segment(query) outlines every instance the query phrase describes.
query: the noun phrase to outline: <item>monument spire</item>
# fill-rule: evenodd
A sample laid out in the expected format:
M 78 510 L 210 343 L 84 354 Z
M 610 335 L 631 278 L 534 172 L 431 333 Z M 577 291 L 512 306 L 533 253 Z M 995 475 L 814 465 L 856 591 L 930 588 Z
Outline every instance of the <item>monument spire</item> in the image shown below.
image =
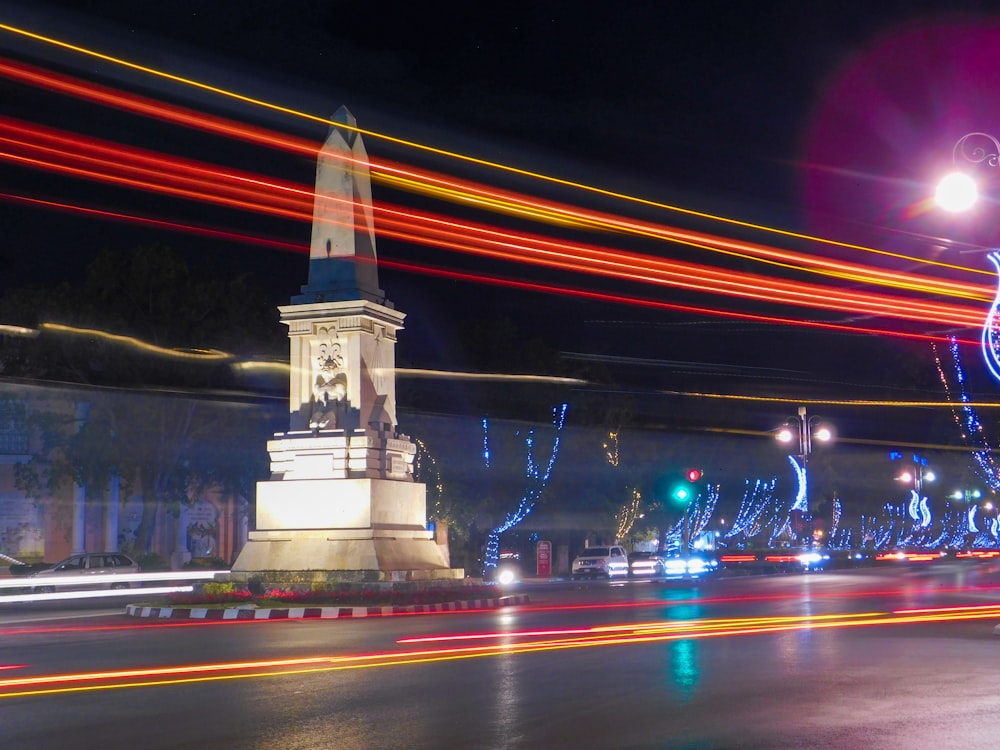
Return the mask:
M 386 305 L 384 292 L 379 288 L 369 166 L 369 159 L 354 117 L 343 105 L 331 118 L 333 124 L 317 158 L 314 205 L 308 281 L 301 289 L 302 294 L 291 299 L 294 304 L 355 300 L 366 300 Z

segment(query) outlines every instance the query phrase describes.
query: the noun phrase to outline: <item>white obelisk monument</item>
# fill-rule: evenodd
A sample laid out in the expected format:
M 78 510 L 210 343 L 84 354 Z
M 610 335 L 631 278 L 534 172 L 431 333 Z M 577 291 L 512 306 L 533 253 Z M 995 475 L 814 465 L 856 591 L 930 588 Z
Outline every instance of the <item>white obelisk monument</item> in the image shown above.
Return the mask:
M 292 304 L 278 308 L 290 337 L 290 426 L 288 432 L 276 434 L 266 445 L 271 458 L 271 480 L 257 483 L 256 527 L 232 568 L 236 574 L 299 571 L 338 572 L 344 580 L 412 580 L 462 577 L 463 571 L 449 568 L 444 554 L 426 527 L 426 487 L 413 479 L 414 443 L 396 430 L 394 347 L 405 316 L 387 302 L 378 282 L 368 156 L 352 115 L 344 106 L 332 117 L 334 124 L 318 157 L 308 281 Z

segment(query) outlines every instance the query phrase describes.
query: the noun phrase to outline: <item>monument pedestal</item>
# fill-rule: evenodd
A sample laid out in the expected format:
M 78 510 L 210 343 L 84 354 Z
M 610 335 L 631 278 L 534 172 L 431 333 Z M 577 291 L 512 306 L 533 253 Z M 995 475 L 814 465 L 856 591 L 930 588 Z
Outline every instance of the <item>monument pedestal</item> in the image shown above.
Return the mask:
M 357 456 L 358 473 L 363 473 L 372 437 L 361 430 L 350 436 L 338 431 L 334 434 L 316 436 L 277 435 L 268 445 L 272 456 L 272 466 L 282 478 L 257 483 L 256 530 L 249 532 L 249 539 L 232 569 L 235 574 L 265 574 L 270 572 L 307 571 L 350 572 L 349 578 L 371 580 L 434 580 L 463 578 L 464 570 L 450 568 L 431 530 L 426 529 L 426 486 L 411 480 L 373 477 L 350 477 L 352 445 Z M 411 443 L 405 440 L 393 441 L 398 450 Z

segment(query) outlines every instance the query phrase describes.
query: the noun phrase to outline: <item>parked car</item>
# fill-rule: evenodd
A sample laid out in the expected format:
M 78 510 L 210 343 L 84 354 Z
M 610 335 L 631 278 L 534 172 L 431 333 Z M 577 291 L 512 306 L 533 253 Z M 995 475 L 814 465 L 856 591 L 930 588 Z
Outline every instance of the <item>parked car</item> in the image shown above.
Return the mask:
M 609 579 L 616 577 L 627 577 L 629 573 L 629 564 L 627 555 L 623 547 L 617 545 L 585 548 L 572 562 L 571 573 L 573 579 L 592 577 L 605 577 Z
M 628 555 L 630 575 L 634 577 L 663 577 L 666 571 L 663 554 L 656 552 L 633 552 Z
M 131 558 L 124 554 L 116 553 L 82 553 L 71 556 L 47 569 L 36 572 L 28 576 L 38 582 L 33 582 L 33 590 L 37 593 L 54 592 L 57 587 L 61 590 L 100 589 L 122 589 L 131 587 L 131 581 L 111 581 L 94 584 L 87 581 L 87 576 L 108 575 L 135 574 L 140 572 L 139 565 Z M 79 578 L 79 583 L 60 582 L 57 584 L 44 581 L 57 578 Z

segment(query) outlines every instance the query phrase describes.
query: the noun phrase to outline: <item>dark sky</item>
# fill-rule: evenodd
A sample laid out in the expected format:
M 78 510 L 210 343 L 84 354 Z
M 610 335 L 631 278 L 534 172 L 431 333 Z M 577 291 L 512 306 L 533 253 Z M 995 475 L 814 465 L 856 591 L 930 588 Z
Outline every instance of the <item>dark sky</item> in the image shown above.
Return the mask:
M 930 240 L 942 227 L 906 214 L 935 160 L 946 160 L 957 135 L 1000 123 L 988 77 L 971 85 L 949 40 L 968 38 L 973 51 L 989 43 L 968 32 L 1000 23 L 986 2 L 637 2 L 410 3 L 380 2 L 8 2 L 0 1 L 0 21 L 324 117 L 347 103 L 362 128 L 688 208 L 917 254 L 941 251 Z M 443 368 L 455 353 L 450 330 L 458 318 L 507 314 L 568 352 L 647 360 L 628 369 L 635 388 L 776 391 L 789 396 L 939 398 L 928 346 L 674 315 L 384 271 L 381 282 L 392 300 L 410 316 L 399 347 L 404 356 Z M 74 277 L 100 248 L 162 241 L 217 269 L 250 270 L 267 285 L 276 303 L 286 302 L 305 280 L 305 256 L 196 240 L 192 237 L 0 203 L 0 292 L 14 284 Z M 0 81 L 0 114 L 310 184 L 314 166 L 306 159 L 216 142 Z M 0 32 L 0 55 L 321 142 L 324 126 L 234 103 Z M 249 229 L 308 246 L 308 227 L 116 191 L 0 163 L 1 191 L 134 210 L 236 230 Z M 510 187 L 617 210 L 599 201 L 433 160 L 369 138 L 373 156 L 417 162 Z M 525 268 L 502 268 L 507 277 L 555 282 L 560 278 Z M 380 256 L 419 259 L 423 253 L 383 241 Z M 913 29 L 952 29 L 948 34 L 906 37 Z M 735 307 L 726 300 L 699 298 L 697 304 Z M 929 42 L 892 47 L 899 36 Z M 969 83 L 957 101 L 954 80 Z M 654 290 L 631 287 L 629 293 L 657 296 Z

